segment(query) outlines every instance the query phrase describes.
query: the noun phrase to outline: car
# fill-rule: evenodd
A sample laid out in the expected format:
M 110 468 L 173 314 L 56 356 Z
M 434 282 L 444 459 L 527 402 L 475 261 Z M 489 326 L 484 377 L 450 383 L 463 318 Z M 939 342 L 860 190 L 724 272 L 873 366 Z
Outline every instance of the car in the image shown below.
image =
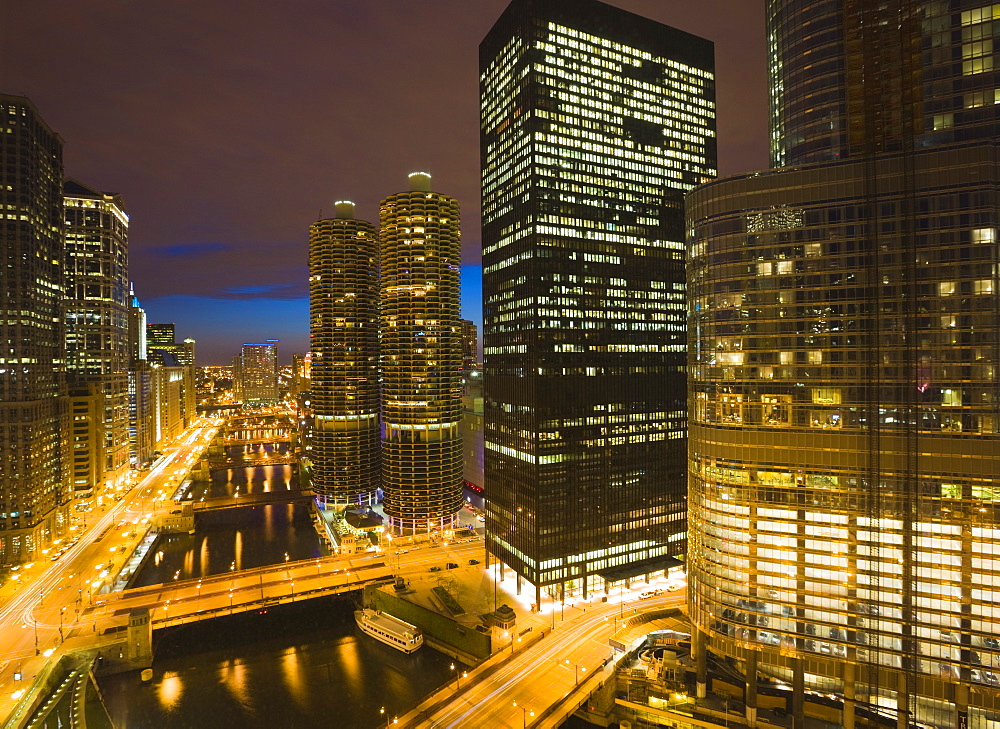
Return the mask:
M 655 596 L 655 593 L 652 591 L 645 591 L 647 592 L 643 592 L 639 595 L 639 599 L 643 600 L 651 598 Z
M 458 567 L 458 563 L 450 562 L 446 564 L 446 569 L 453 569 Z
M 666 589 L 670 592 L 678 591 L 682 589 L 682 585 L 679 583 L 669 583 Z
M 437 572 L 442 570 L 443 569 L 439 566 L 435 565 L 435 566 L 430 567 L 430 571 L 433 572 Z
M 395 551 L 396 556 L 397 555 L 404 555 L 408 553 L 408 550 L 402 549 L 400 549 Z
M 468 564 L 472 565 L 476 565 L 480 564 L 480 560 L 476 559 L 468 559 Z

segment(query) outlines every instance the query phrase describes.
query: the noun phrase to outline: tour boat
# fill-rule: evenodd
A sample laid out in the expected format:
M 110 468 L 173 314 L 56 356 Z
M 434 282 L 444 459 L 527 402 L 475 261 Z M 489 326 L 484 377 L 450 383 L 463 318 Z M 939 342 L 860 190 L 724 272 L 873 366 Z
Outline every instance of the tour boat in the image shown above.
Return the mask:
M 423 643 L 423 634 L 418 628 L 397 618 L 379 611 L 368 609 L 354 611 L 357 624 L 363 632 L 382 642 L 406 653 L 412 653 L 419 649 Z

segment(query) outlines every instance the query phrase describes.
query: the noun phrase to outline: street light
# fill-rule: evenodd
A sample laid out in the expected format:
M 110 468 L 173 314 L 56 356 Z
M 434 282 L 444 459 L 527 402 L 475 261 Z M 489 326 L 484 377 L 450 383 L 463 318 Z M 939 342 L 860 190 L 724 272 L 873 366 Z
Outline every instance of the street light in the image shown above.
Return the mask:
M 523 723 L 522 722 L 523 729 L 527 729 L 527 722 L 526 720 L 528 716 L 534 717 L 535 716 L 533 711 L 529 711 L 526 707 L 519 706 L 515 700 L 512 705 L 522 711 L 522 715 Z
M 578 665 L 574 663 L 574 667 L 575 685 L 579 685 L 579 673 L 581 672 L 585 673 L 587 669 Z M 565 658 L 565 664 L 570 665 L 570 660 Z
M 451 671 L 456 671 L 456 691 L 460 688 L 460 678 L 469 676 L 467 672 L 458 672 L 454 663 L 453 662 L 450 666 Z

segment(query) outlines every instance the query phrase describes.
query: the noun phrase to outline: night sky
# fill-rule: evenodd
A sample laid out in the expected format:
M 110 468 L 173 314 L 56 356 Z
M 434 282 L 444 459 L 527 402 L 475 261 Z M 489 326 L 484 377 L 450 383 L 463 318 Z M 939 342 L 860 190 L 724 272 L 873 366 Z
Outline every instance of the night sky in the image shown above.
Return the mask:
M 463 315 L 481 322 L 479 276 L 478 44 L 509 0 L 92 0 L 83 4 L 54 0 L 5 2 L 0 32 L 0 92 L 29 96 L 49 125 L 63 137 L 66 175 L 98 188 L 123 194 L 130 216 L 130 271 L 150 322 L 176 322 L 178 336 L 197 338 L 198 364 L 227 364 L 242 342 L 279 338 L 283 361 L 308 348 L 307 227 L 318 215 L 331 216 L 333 199 L 354 199 L 360 217 L 377 222 L 377 201 L 407 187 L 406 173 L 424 169 L 434 175 L 434 189 L 458 198 L 463 210 Z M 720 172 L 724 176 L 767 166 L 766 60 L 763 0 L 614 0 L 611 4 L 715 41 Z

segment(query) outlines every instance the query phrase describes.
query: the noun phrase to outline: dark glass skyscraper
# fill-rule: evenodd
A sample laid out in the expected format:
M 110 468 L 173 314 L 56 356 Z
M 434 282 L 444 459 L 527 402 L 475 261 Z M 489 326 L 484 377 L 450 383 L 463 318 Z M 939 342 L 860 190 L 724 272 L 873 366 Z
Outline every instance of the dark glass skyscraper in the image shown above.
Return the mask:
M 337 202 L 335 217 L 317 221 L 310 227 L 311 403 L 314 419 L 311 440 L 312 485 L 321 500 L 332 507 L 372 502 L 380 483 L 379 387 L 378 370 L 378 230 L 372 223 L 355 219 L 353 202 Z
M 757 673 L 771 674 L 793 684 L 793 726 L 803 726 L 805 688 L 843 697 L 842 726 L 854 727 L 861 707 L 878 706 L 903 726 L 987 726 L 1000 708 L 996 671 L 1000 663 L 1000 559 L 1000 486 L 1000 288 L 998 284 L 998 75 L 993 65 L 1000 6 L 969 2 L 769 0 L 774 170 L 705 184 L 689 196 L 690 416 L 690 615 L 695 624 L 700 691 L 706 690 L 705 648 L 741 664 L 748 679 L 747 719 L 754 720 Z
M 545 585 L 587 593 L 635 575 L 662 569 L 685 551 L 685 353 L 684 192 L 715 176 L 713 45 L 708 41 L 593 0 L 513 0 L 480 46 L 483 221 L 486 492 L 488 543 L 492 553 L 540 590 Z
M 462 443 L 459 431 L 462 410 L 461 355 L 459 304 L 460 224 L 457 200 L 430 190 L 431 177 L 423 172 L 410 174 L 410 190 L 387 197 L 380 205 L 380 350 L 382 445 L 382 486 L 385 492 L 384 510 L 392 527 L 405 533 L 452 529 L 462 502 Z
M 66 255 L 63 236 L 63 194 L 62 140 L 45 124 L 34 105 L 25 97 L 0 95 L 0 210 L 7 211 L 0 232 L 0 334 L 0 453 L 0 565 L 31 560 L 67 526 L 69 497 L 66 459 L 67 405 L 65 397 L 66 356 L 64 299 Z

